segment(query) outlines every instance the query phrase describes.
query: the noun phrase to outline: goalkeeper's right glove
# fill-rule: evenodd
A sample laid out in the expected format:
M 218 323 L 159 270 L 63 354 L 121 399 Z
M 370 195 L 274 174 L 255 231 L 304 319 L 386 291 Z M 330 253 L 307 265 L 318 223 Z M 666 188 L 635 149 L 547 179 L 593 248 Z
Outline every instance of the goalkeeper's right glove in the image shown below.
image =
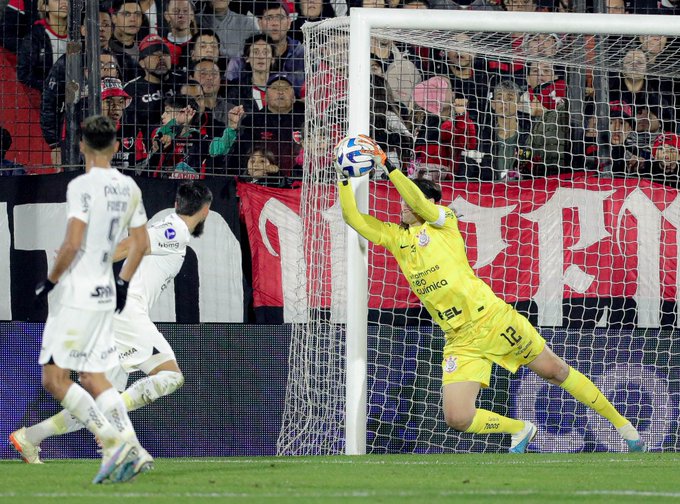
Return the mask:
M 37 308 L 44 308 L 47 304 L 47 298 L 50 291 L 54 288 L 56 284 L 52 282 L 47 278 L 42 281 L 38 283 L 35 289 L 35 298 L 34 303 Z

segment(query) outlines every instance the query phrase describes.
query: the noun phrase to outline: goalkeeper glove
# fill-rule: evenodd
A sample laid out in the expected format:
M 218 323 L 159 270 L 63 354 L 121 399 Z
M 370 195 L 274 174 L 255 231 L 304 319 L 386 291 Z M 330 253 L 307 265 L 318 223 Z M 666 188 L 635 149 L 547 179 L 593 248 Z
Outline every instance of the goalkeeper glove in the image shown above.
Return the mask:
M 38 283 L 35 289 L 35 306 L 38 308 L 44 308 L 47 304 L 47 298 L 50 291 L 54 288 L 56 284 L 52 282 L 47 278 L 42 281 Z
M 370 155 L 373 159 L 377 167 L 383 170 L 386 175 L 394 169 L 387 161 L 387 157 L 385 153 L 382 149 L 373 139 L 366 135 L 361 134 L 357 136 L 361 139 L 361 143 L 366 149 L 362 149 L 362 153 Z
M 126 281 L 119 277 L 116 280 L 116 304 L 115 313 L 121 313 L 126 305 L 127 293 L 128 293 L 129 281 Z

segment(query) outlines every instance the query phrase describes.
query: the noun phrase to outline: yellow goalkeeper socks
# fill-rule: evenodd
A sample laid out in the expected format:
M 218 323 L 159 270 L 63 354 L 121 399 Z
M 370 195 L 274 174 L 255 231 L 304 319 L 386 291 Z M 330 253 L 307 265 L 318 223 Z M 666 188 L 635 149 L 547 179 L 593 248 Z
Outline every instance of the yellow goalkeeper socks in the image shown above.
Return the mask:
M 627 419 L 620 415 L 610 402 L 594 384 L 594 383 L 581 373 L 572 367 L 570 367 L 569 375 L 560 387 L 567 391 L 576 399 L 583 404 L 597 412 L 611 422 L 617 429 L 629 423 Z
M 482 434 L 499 433 L 507 433 L 514 434 L 520 431 L 524 428 L 525 423 L 522 421 L 503 416 L 499 414 L 483 409 L 477 409 L 475 416 L 471 424 L 465 432 L 470 433 Z

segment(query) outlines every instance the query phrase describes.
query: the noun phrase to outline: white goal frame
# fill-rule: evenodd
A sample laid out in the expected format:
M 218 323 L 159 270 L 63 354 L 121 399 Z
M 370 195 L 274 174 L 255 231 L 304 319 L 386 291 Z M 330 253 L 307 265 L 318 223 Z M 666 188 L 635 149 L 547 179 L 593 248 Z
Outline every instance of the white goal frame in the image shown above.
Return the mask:
M 670 27 L 669 16 L 653 15 L 542 13 L 479 11 L 460 11 L 438 10 L 435 16 L 431 10 L 409 10 L 353 8 L 350 13 L 348 134 L 369 133 L 370 81 L 370 47 L 371 29 L 376 28 L 447 30 L 489 32 L 563 33 L 613 35 L 655 35 L 680 36 L 680 21 Z M 366 241 L 350 228 L 347 239 L 347 301 L 345 419 L 345 455 L 358 455 L 366 453 L 367 393 L 368 267 L 368 247 Z M 368 177 L 351 179 L 359 210 L 365 213 L 368 208 Z

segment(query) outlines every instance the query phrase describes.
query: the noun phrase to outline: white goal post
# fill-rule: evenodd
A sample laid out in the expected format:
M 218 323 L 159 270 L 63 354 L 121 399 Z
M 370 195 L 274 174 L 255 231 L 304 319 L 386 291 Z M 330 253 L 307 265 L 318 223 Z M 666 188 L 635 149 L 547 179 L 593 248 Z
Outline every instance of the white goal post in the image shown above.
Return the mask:
M 347 308 L 337 311 L 341 316 L 310 314 L 310 321 L 295 328 L 291 345 L 290 372 L 284 416 L 278 447 L 279 454 L 304 454 L 327 453 L 365 454 L 367 449 L 368 395 L 367 385 L 369 298 L 369 245 L 352 230 L 348 228 L 346 243 L 346 271 L 345 292 L 333 294 L 336 302 L 345 300 Z M 448 32 L 510 33 L 638 36 L 649 35 L 680 36 L 680 23 L 673 22 L 673 16 L 655 16 L 467 11 L 446 11 L 354 8 L 348 19 L 336 19 L 306 26 L 306 62 L 309 77 L 320 49 L 326 45 L 325 58 L 345 59 L 347 92 L 331 90 L 333 103 L 346 102 L 346 110 L 335 112 L 334 121 L 345 126 L 348 134 L 370 133 L 371 127 L 371 37 L 427 45 L 439 49 L 446 49 L 435 35 Z M 306 156 L 301 215 L 304 221 L 311 211 L 307 202 L 316 197 L 325 198 L 329 209 L 333 202 L 334 173 L 328 162 L 313 161 L 332 146 L 330 141 L 320 141 L 320 135 L 331 136 L 319 113 L 317 90 L 313 77 L 308 79 L 306 136 L 308 143 L 304 147 L 313 156 Z M 333 350 L 344 350 L 344 370 L 336 369 L 329 373 L 335 378 L 344 378 L 344 383 L 327 386 L 328 371 L 315 368 L 321 362 L 330 362 L 319 353 L 324 345 Z M 365 177 L 352 180 L 360 211 L 369 212 L 369 179 Z M 347 54 L 330 54 L 327 46 L 337 42 L 338 36 L 313 35 L 329 28 L 348 37 Z M 599 60 L 587 64 L 602 71 L 616 69 L 613 60 Z M 317 334 L 328 337 L 322 346 L 315 343 Z M 432 364 L 431 373 L 440 373 L 437 362 Z M 319 347 L 312 357 L 308 345 Z M 471 446 L 471 442 L 464 441 L 459 449 Z M 311 404 L 320 397 L 324 404 Z M 344 391 L 343 397 L 336 396 L 341 387 Z M 583 66 L 584 62 L 572 61 L 575 66 Z M 305 238 L 309 247 L 314 238 Z M 344 284 L 334 279 L 335 287 Z M 320 304 L 310 300 L 310 307 Z M 311 297 L 314 286 L 308 285 Z M 328 263 L 319 269 L 330 268 Z M 308 263 L 316 260 L 308 256 Z M 336 358 L 334 364 L 342 364 Z

